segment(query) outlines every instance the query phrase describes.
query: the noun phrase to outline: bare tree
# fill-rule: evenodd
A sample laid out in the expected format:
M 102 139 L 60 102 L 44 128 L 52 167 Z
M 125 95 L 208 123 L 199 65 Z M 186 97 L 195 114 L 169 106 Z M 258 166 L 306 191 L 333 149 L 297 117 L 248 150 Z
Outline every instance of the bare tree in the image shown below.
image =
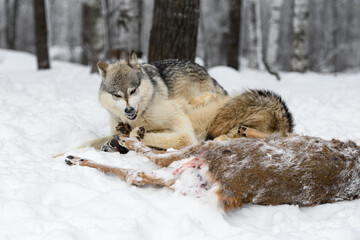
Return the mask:
M 104 31 L 104 26 L 102 16 L 102 9 L 101 0 L 96 0 L 91 3 L 84 3 L 83 8 L 83 35 L 82 33 L 83 39 L 83 50 L 87 53 L 87 57 L 91 65 L 91 72 L 97 72 L 97 62 L 105 57 L 104 52 L 104 43 L 105 45 L 104 36 L 105 32 Z
M 333 24 L 332 35 L 334 54 L 332 57 L 333 72 L 336 73 L 337 73 L 339 68 L 338 65 L 338 42 L 338 35 L 339 30 L 338 23 L 338 9 L 337 9 L 339 6 L 338 1 L 334 0 L 332 2 L 332 6 Z
M 142 24 L 143 16 L 142 12 L 144 7 L 143 4 L 143 0 L 137 0 L 138 11 L 137 14 L 138 30 L 137 34 L 138 36 L 138 49 L 136 50 L 141 51 L 142 49 L 141 41 L 142 35 Z
M 7 48 L 11 49 L 15 49 L 15 47 L 17 19 L 18 5 L 19 7 L 18 0 L 5 0 L 5 5 L 6 25 L 5 29 L 6 33 L 6 42 Z
M 267 63 L 272 70 L 277 70 L 277 57 L 279 42 L 280 27 L 281 9 L 283 2 L 283 0 L 275 0 L 271 1 L 271 15 L 269 23 L 269 33 L 267 49 L 266 60 Z
M 85 65 L 89 65 L 91 56 L 90 55 L 90 47 L 89 42 L 90 40 L 88 35 L 89 35 L 88 29 L 89 15 L 88 17 L 89 11 L 89 6 L 83 2 L 81 11 L 82 17 L 82 21 L 81 44 L 82 49 L 81 64 Z
M 267 49 L 266 54 L 266 58 L 264 55 L 263 58 L 263 62 L 266 69 L 270 74 L 274 75 L 277 79 L 278 80 L 280 80 L 280 76 L 277 71 L 277 57 L 279 41 L 280 29 L 280 25 L 281 9 L 283 2 L 283 0 L 275 0 L 271 2 L 271 14 L 269 24 L 269 29 Z
M 36 46 L 36 50 L 38 69 L 46 69 L 50 68 L 49 56 L 48 53 L 47 30 L 46 15 L 45 0 L 33 0 L 35 25 Z
M 262 44 L 261 19 L 260 10 L 260 1 L 258 0 L 249 0 L 248 2 L 249 6 L 248 7 L 249 11 L 248 14 L 249 14 L 248 25 L 249 47 L 248 46 L 249 56 L 248 54 L 249 62 L 249 66 L 250 68 L 259 69 L 264 69 L 263 65 Z
M 294 33 L 293 40 L 293 53 L 291 61 L 291 71 L 304 72 L 308 69 L 308 17 L 309 13 L 308 4 L 308 0 L 294 0 L 294 6 L 293 29 Z
M 194 62 L 196 51 L 197 37 L 199 14 L 199 7 L 200 3 L 199 0 L 184 0 L 180 1 L 176 0 L 155 0 L 154 8 L 153 23 L 152 29 L 151 29 L 148 56 L 148 61 L 155 61 L 163 59 L 171 58 L 188 59 Z
M 110 51 L 112 50 L 111 37 L 111 32 L 109 28 L 110 26 L 110 20 L 111 14 L 109 10 L 109 1 L 107 0 L 101 0 L 102 8 L 102 14 L 104 21 L 103 20 L 104 26 L 104 48 L 105 58 L 108 59 L 109 59 L 110 55 Z
M 241 22 L 242 0 L 229 0 L 230 6 L 229 18 L 230 26 L 229 33 L 226 35 L 228 36 L 227 41 L 227 65 L 236 69 L 239 69 L 240 65 L 239 60 L 239 50 L 241 45 L 240 44 Z

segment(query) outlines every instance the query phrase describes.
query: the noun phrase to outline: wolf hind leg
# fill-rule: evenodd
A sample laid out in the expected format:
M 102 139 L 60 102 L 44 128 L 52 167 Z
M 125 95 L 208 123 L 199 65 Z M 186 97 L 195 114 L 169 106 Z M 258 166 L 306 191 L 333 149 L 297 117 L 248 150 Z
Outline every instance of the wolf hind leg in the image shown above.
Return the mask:
M 195 144 L 198 142 L 194 134 L 177 132 L 161 132 L 159 133 L 149 132 L 147 133 L 146 133 L 141 141 L 145 145 L 162 149 L 170 149 L 168 148 L 180 149 L 187 146 Z
M 203 94 L 190 100 L 189 103 L 195 107 L 202 105 L 204 105 L 209 102 L 216 98 L 216 94 L 215 94 L 211 92 L 207 92 Z
M 166 187 L 170 189 L 173 184 L 175 183 L 175 179 L 166 180 L 162 178 L 157 178 L 150 173 L 147 173 L 130 169 L 119 168 L 117 167 L 113 167 L 97 163 L 93 161 L 70 155 L 65 160 L 66 164 L 70 165 L 70 166 L 74 165 L 90 167 L 91 168 L 95 168 L 104 173 L 117 175 L 119 177 L 124 181 L 131 185 L 140 186 L 150 185 L 162 187 Z
M 173 120 L 172 127 L 171 129 L 167 129 L 156 131 L 157 132 L 152 131 L 148 131 L 142 127 L 138 127 L 134 128 L 130 134 L 130 138 L 136 139 L 140 141 L 145 145 L 161 149 L 170 149 L 168 148 L 180 149 L 184 147 L 198 143 L 196 136 L 192 127 L 192 123 L 186 115 L 181 115 L 177 117 L 179 118 Z

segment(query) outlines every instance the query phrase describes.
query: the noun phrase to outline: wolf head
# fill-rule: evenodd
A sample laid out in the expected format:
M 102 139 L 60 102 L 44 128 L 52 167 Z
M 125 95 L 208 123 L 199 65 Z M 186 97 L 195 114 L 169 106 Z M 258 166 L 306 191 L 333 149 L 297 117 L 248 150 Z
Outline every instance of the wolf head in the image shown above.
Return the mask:
M 128 60 L 122 60 L 113 64 L 108 64 L 101 61 L 97 64 L 102 80 L 99 97 L 102 104 L 109 112 L 115 115 L 122 114 L 129 120 L 135 120 L 141 110 L 140 104 L 144 95 L 145 95 L 149 92 L 149 88 L 146 83 L 147 75 L 142 72 L 135 53 L 131 53 Z

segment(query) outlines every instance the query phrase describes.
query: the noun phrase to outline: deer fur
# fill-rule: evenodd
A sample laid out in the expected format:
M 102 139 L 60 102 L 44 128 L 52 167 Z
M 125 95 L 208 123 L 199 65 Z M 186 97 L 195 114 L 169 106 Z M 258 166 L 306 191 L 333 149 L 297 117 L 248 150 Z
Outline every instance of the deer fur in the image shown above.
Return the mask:
M 193 159 L 187 165 L 194 171 L 206 171 L 206 177 L 205 181 L 206 189 L 215 189 L 219 205 L 225 210 L 230 210 L 239 207 L 247 203 L 265 205 L 292 204 L 303 206 L 311 206 L 319 204 L 359 198 L 360 192 L 360 147 L 351 141 L 325 140 L 315 137 L 292 135 L 284 138 L 278 134 L 273 134 L 264 139 L 250 138 L 241 138 L 224 141 L 204 141 L 197 145 L 191 146 L 172 152 L 157 151 L 145 146 L 136 140 L 122 137 L 117 139 L 120 145 L 145 156 L 160 167 L 167 167 L 175 161 L 187 158 Z M 104 172 L 116 174 L 129 183 L 137 186 L 150 185 L 171 188 L 178 186 L 176 182 L 186 170 L 178 171 L 172 179 L 157 178 L 154 174 L 128 169 L 114 168 L 69 155 L 66 161 L 70 166 L 74 164 L 96 168 Z M 205 187 L 203 183 L 198 188 Z

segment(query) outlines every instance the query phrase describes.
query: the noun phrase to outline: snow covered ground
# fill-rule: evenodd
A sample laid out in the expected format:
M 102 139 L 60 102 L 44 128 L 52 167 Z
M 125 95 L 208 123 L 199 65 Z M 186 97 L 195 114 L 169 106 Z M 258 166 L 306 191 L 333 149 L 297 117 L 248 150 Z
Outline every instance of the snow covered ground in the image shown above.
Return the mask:
M 275 206 L 257 206 L 249 205 L 226 214 L 219 210 L 210 199 L 200 199 L 175 193 L 165 189 L 145 188 L 140 189 L 126 184 L 115 177 L 106 175 L 94 169 L 66 165 L 63 157 L 53 159 L 53 155 L 73 148 L 88 140 L 107 135 L 109 131 L 107 114 L 96 99 L 100 80 L 97 74 L 90 75 L 87 67 L 61 62 L 52 62 L 52 69 L 38 72 L 34 56 L 23 53 L 0 50 L 0 239 L 108 239 L 287 239 L 360 239 L 360 200 L 302 208 L 287 205 Z M 294 117 L 296 125 L 295 131 L 302 134 L 317 136 L 328 139 L 337 138 L 342 140 L 351 139 L 360 144 L 360 74 L 341 74 L 337 76 L 312 73 L 302 74 L 282 73 L 282 81 L 278 82 L 266 73 L 249 70 L 238 72 L 226 67 L 214 67 L 209 72 L 228 90 L 237 91 L 248 88 L 270 89 L 282 95 Z M 144 158 L 131 152 L 121 156 L 116 153 L 101 153 L 89 148 L 67 152 L 118 166 L 153 170 L 158 168 Z

